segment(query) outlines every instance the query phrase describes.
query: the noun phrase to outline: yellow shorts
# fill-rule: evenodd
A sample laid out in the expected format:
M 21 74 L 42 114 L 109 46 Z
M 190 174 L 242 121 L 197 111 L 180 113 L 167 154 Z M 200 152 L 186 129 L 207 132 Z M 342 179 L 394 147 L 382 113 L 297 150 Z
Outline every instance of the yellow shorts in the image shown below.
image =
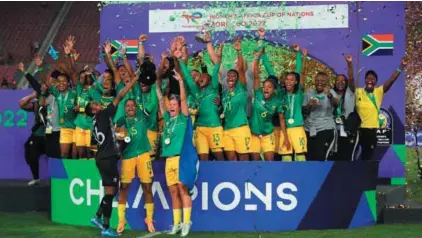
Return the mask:
M 168 186 L 176 185 L 176 184 L 180 183 L 179 178 L 179 162 L 180 156 L 176 156 L 172 157 L 168 157 L 166 160 L 165 169 L 166 181 Z
M 78 147 L 90 147 L 91 143 L 91 130 L 87 130 L 76 127 L 73 137 L 73 141 L 76 145 Z
M 154 175 L 153 172 L 150 156 L 149 152 L 148 152 L 129 159 L 123 159 L 121 163 L 121 168 L 120 175 L 122 184 L 123 183 L 131 183 L 135 176 L 135 169 L 137 170 L 137 174 L 139 179 L 140 179 L 141 183 L 152 183 L 152 179 Z
M 306 153 L 307 151 L 307 138 L 303 127 L 295 127 L 293 128 L 287 128 L 287 135 L 291 145 L 291 149 L 287 150 L 284 145 L 284 134 L 280 132 L 280 145 L 278 151 L 278 153 L 282 155 L 293 154 L 293 149 L 296 154 L 302 153 Z
M 275 151 L 278 152 L 278 150 L 280 143 L 280 139 L 281 127 L 274 127 L 274 131 L 275 143 Z
M 152 149 L 151 148 L 150 154 L 151 156 L 155 156 L 158 143 L 157 134 L 157 132 L 155 131 L 147 130 L 147 136 Z
M 235 151 L 238 153 L 248 153 L 250 152 L 251 140 L 251 134 L 250 129 L 248 125 L 246 125 L 238 128 L 236 128 L 224 131 L 224 135 L 223 140 L 224 150 L 229 151 Z
M 251 146 L 250 153 L 259 153 L 264 152 L 262 153 L 269 152 L 274 152 L 276 151 L 275 142 L 275 137 L 273 132 L 272 134 L 271 134 L 264 136 L 259 136 L 252 134 L 251 139 Z
M 63 144 L 71 144 L 73 143 L 74 131 L 75 131 L 74 129 L 66 128 L 61 128 L 60 131 L 60 143 Z
M 202 127 L 198 126 L 196 129 L 196 133 L 195 142 L 198 155 L 199 154 L 208 154 L 210 149 L 213 152 L 221 152 L 223 149 L 223 129 L 221 126 L 212 128 L 210 127 Z

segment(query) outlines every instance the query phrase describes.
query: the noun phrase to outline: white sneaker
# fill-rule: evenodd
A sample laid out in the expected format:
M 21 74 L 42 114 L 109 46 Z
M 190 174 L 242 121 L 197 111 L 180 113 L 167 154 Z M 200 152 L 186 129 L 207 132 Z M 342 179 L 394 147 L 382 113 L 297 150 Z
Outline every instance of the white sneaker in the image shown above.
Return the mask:
M 180 231 L 182 228 L 182 224 L 179 224 L 171 226 L 171 230 L 167 233 L 170 235 L 175 235 L 180 232 Z
M 37 184 L 41 181 L 38 179 L 34 180 L 36 179 L 32 180 L 28 183 L 28 186 L 32 186 Z
M 181 237 L 186 237 L 189 233 L 190 229 L 192 225 L 192 223 L 190 222 L 188 223 L 183 223 L 182 226 L 181 233 Z

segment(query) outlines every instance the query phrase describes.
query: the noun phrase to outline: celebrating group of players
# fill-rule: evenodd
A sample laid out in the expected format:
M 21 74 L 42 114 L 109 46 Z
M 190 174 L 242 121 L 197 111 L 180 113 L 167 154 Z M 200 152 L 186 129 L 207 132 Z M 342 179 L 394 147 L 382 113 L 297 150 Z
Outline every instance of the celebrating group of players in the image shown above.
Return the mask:
M 78 74 L 75 63 L 80 55 L 74 50 L 75 40 L 72 36 L 65 41 L 63 53 L 57 65 L 59 70 L 42 84 L 39 97 L 39 105 L 45 108 L 45 136 L 57 133 L 60 144 L 60 157 L 65 158 L 89 158 L 96 152 L 95 158 L 105 189 L 105 194 L 97 213 L 91 222 L 102 229 L 102 234 L 112 236 L 122 233 L 126 224 L 125 211 L 128 188 L 137 171 L 145 196 L 146 217 L 145 222 L 149 232 L 154 232 L 153 217 L 154 207 L 151 187 L 153 176 L 151 161 L 155 158 L 164 158 L 166 162 L 165 174 L 172 200 L 174 223 L 170 233 L 185 236 L 189 233 L 192 202 L 188 189 L 179 182 L 179 161 L 188 122 L 192 122 L 195 132 L 192 140 L 201 161 L 213 159 L 234 161 L 265 160 L 300 161 L 353 160 L 357 144 L 361 146 L 361 156 L 363 160 L 371 159 L 376 143 L 376 129 L 383 125 L 386 119 L 380 112 L 383 96 L 398 77 L 406 63 L 404 59 L 392 76 L 381 87 L 376 87 L 377 75 L 373 70 L 365 73 L 365 88 L 355 88 L 351 56 L 345 56 L 348 67 L 348 76 L 339 73 L 331 90 L 327 73 L 319 72 L 315 77 L 314 88 L 305 89 L 307 51 L 294 44 L 293 49 L 296 53 L 296 72 L 274 72 L 269 58 L 265 51 L 266 44 L 264 28 L 257 32 L 259 37 L 252 62 L 248 65 L 242 55 L 241 39 L 236 39 L 233 46 L 237 54 L 233 69 L 226 69 L 221 64 L 224 44 L 220 44 L 215 51 L 209 32 L 205 36 L 206 49 L 214 65 L 210 75 L 205 65 L 200 69 L 188 70 L 187 64 L 189 56 L 185 40 L 181 35 L 172 40 L 169 52 L 164 52 L 157 70 L 151 55 L 145 53 L 144 45 L 147 35 L 140 35 L 137 62 L 137 71 L 133 70 L 123 48 L 119 51 L 124 64 L 119 64 L 121 59 L 113 60 L 111 42 L 104 43 L 104 56 L 108 69 L 101 75 L 96 71 L 87 67 Z M 117 233 L 110 229 L 111 203 L 119 187 L 118 210 L 119 222 Z M 262 80 L 260 76 L 260 62 L 262 62 L 269 76 Z M 120 174 L 116 164 L 122 158 Z

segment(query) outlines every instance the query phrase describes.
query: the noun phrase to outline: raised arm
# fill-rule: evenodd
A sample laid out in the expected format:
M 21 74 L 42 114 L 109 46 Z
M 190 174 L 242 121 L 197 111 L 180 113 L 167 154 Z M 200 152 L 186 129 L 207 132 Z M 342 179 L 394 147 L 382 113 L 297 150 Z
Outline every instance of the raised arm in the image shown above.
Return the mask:
M 18 70 L 22 72 L 22 74 L 25 74 L 25 78 L 26 78 L 33 89 L 40 95 L 41 93 L 41 86 L 39 82 L 30 74 L 29 73 L 25 73 L 25 68 L 23 63 L 21 61 L 18 65 Z
M 120 75 L 117 70 L 116 66 L 113 61 L 111 55 L 111 43 L 108 41 L 104 43 L 104 50 L 105 54 L 104 55 L 104 59 L 108 68 L 113 71 L 114 80 L 116 85 L 117 85 L 120 83 L 121 79 L 120 80 Z
M 184 37 L 183 36 L 180 36 L 176 37 L 178 44 L 180 44 L 180 48 L 182 53 L 182 59 L 185 64 L 187 64 L 189 59 L 189 55 L 187 45 Z
M 156 91 L 158 102 L 161 115 L 164 115 L 167 110 L 166 109 L 166 108 L 163 97 L 161 90 L 161 84 L 162 83 L 158 84 L 159 81 L 157 80 L 156 89 Z M 158 74 L 157 77 L 158 75 L 157 79 L 160 77 Z
M 26 111 L 34 111 L 34 105 L 31 101 L 37 97 L 37 92 L 34 91 L 33 93 L 21 99 L 19 103 L 20 108 Z
M 218 88 L 219 86 L 219 74 L 221 66 L 222 59 L 222 55 L 224 44 L 225 43 L 221 43 L 218 49 L 216 54 L 217 58 L 216 64 L 214 66 L 211 76 L 211 86 L 214 88 Z
M 268 57 L 265 53 L 265 49 L 260 55 L 260 57 L 262 60 L 262 62 L 269 76 L 272 76 L 277 77 L 275 72 L 272 66 Z M 265 30 L 262 28 L 260 28 L 257 33 L 258 33 L 259 37 L 258 46 L 258 48 L 264 48 L 262 45 L 265 38 Z M 255 66 L 252 66 L 252 70 L 254 67 Z
M 138 52 L 137 59 L 139 67 L 143 63 L 145 55 L 145 51 L 144 44 L 148 38 L 147 35 L 143 34 L 142 33 L 139 37 L 138 48 Z
M 64 53 L 65 53 L 67 57 L 65 57 L 64 62 L 66 73 L 71 77 L 73 85 L 76 86 L 79 81 L 78 73 L 76 71 L 76 67 L 75 63 L 78 58 L 79 58 L 79 54 L 74 50 L 74 46 L 76 41 L 74 36 L 69 36 L 66 40 L 64 46 L 63 44 Z
M 175 75 L 174 78 L 179 82 L 180 90 L 181 109 L 181 113 L 182 111 L 183 115 L 188 116 L 189 114 L 189 110 L 187 102 L 187 97 L 184 85 L 183 79 L 179 73 L 175 70 L 174 71 Z
M 302 56 L 303 55 L 296 53 L 297 57 L 297 62 L 301 61 L 300 62 L 301 67 L 300 78 L 300 84 L 303 89 L 305 89 L 306 85 L 306 81 L 307 67 L 307 62 L 306 57 L 307 59 L 308 50 L 306 49 L 302 49 L 302 53 L 305 58 L 302 63 Z M 296 66 L 296 70 L 298 70 L 298 64 L 300 63 L 297 63 Z M 298 55 L 300 55 L 299 57 L 298 59 Z M 298 71 L 295 72 L 299 73 Z
M 200 89 L 199 88 L 195 83 L 189 72 L 187 67 L 184 62 L 182 58 L 178 58 L 178 62 L 179 62 L 182 74 L 184 77 L 186 81 L 187 86 L 189 89 L 189 91 L 195 95 L 195 94 L 199 93 Z M 180 56 L 178 55 L 175 57 Z M 179 54 L 177 53 L 176 51 L 176 54 Z
M 115 98 L 113 102 L 114 106 L 117 107 L 117 106 L 121 100 L 125 97 L 128 92 L 137 82 L 138 76 L 135 74 L 134 76 L 128 84 L 126 84 L 125 88 L 122 90 L 120 92 Z
M 237 39 L 234 44 L 234 47 L 237 52 L 238 67 L 239 79 L 239 80 L 242 84 L 244 87 L 246 84 L 246 78 L 244 65 L 244 61 L 241 50 L 241 40 L 239 39 Z
M 327 97 L 330 101 L 330 102 L 334 109 L 335 108 L 337 107 L 339 103 L 339 99 L 336 97 L 331 93 L 331 89 L 329 87 L 325 87 L 324 90 L 325 94 L 326 92 Z
M 144 109 L 147 114 L 150 115 L 153 111 L 153 110 L 159 106 L 157 98 L 158 98 L 156 90 L 151 90 L 151 98 L 150 102 L 146 105 L 144 105 Z M 157 86 L 155 85 L 155 87 L 159 87 Z
M 384 91 L 384 93 L 388 92 L 391 87 L 396 80 L 399 76 L 403 70 L 404 68 L 407 64 L 406 58 L 403 57 L 401 60 L 401 64 L 400 65 L 388 80 L 384 83 L 383 87 Z
M 352 56 L 350 55 L 345 55 L 344 57 L 347 63 L 347 74 L 348 80 L 347 84 L 349 89 L 354 93 L 355 91 L 355 82 L 353 73 Z
M 296 67 L 295 71 L 296 73 L 301 74 L 303 70 L 302 59 L 302 53 L 300 51 L 299 45 L 295 44 L 291 47 L 293 47 L 293 49 L 296 53 Z
M 123 59 L 124 65 L 130 77 L 133 78 L 133 77 L 135 73 L 132 67 L 132 66 L 127 58 L 126 52 L 127 53 L 126 49 L 123 49 L 122 47 L 120 54 L 122 55 Z
M 200 57 L 200 61 L 201 71 L 203 73 L 208 73 L 208 69 L 206 64 L 203 58 L 203 53 L 201 52 L 199 52 L 198 55 Z M 220 63 L 221 65 L 221 62 Z M 218 75 L 218 72 L 217 73 Z
M 210 32 L 206 32 L 205 35 L 206 48 L 208 53 L 211 60 L 214 65 L 217 63 L 218 59 L 218 58 L 215 52 L 214 53 L 214 48 L 213 46 Z
M 259 62 L 260 56 L 262 51 L 258 52 L 255 52 L 254 54 L 254 58 L 252 62 L 252 70 L 254 78 L 254 90 L 258 90 L 260 86 L 261 81 L 260 77 L 259 66 Z

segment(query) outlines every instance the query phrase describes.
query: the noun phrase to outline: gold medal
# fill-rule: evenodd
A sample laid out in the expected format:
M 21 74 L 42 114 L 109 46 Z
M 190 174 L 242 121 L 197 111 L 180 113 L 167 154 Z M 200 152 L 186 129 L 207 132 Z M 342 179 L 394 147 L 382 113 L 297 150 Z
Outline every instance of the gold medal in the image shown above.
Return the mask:
M 171 141 L 170 140 L 169 138 L 166 138 L 164 142 L 166 145 L 169 145 Z
M 81 113 L 85 112 L 85 108 L 84 107 L 80 107 L 79 110 L 79 112 L 83 112 Z
M 338 116 L 335 120 L 336 123 L 338 124 L 342 124 L 342 119 L 339 117 Z
M 61 118 L 60 121 L 61 125 L 62 124 L 65 122 L 64 118 Z
M 126 143 L 130 143 L 131 140 L 130 137 L 126 136 L 124 139 L 125 144 Z
M 223 112 L 220 116 L 220 119 L 224 119 L 225 115 Z
M 290 125 L 294 123 L 295 122 L 293 118 L 289 118 L 291 119 L 288 119 L 288 124 L 290 124 Z

